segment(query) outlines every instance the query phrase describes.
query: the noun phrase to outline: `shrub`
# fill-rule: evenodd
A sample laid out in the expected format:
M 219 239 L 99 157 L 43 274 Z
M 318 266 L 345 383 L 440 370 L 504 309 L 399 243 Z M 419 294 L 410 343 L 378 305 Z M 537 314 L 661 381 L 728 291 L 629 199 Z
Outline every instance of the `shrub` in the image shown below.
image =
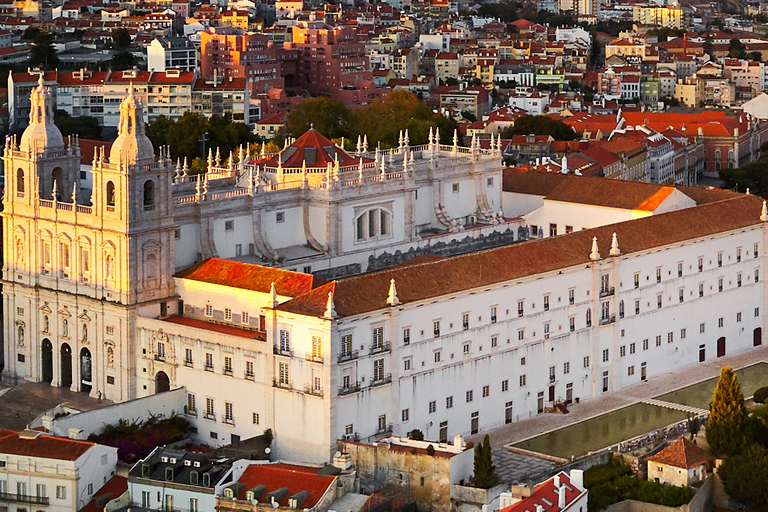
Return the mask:
M 761 387 L 754 392 L 753 399 L 755 403 L 765 403 L 768 398 L 768 386 L 764 387 Z
M 432 456 L 436 455 L 435 454 L 435 449 L 431 443 L 427 448 L 426 451 L 427 455 Z
M 145 457 L 157 446 L 166 445 L 183 439 L 189 431 L 189 422 L 183 417 L 175 415 L 165 419 L 150 418 L 144 422 L 138 421 L 129 422 L 121 419 L 115 424 L 105 426 L 101 434 L 89 436 L 89 440 L 101 444 L 118 448 L 118 459 L 124 462 L 134 462 Z
M 412 440 L 418 441 L 422 441 L 424 440 L 424 436 L 422 432 L 418 429 L 414 429 L 409 433 Z
M 612 481 L 623 476 L 632 474 L 632 469 L 622 458 L 611 455 L 607 463 L 602 465 L 590 467 L 584 474 L 584 484 L 586 488 L 590 489 L 594 486 Z
M 625 475 L 611 481 L 598 484 L 589 489 L 588 507 L 591 512 L 601 510 L 616 502 L 629 499 L 671 507 L 677 507 L 689 503 L 695 494 L 695 490 L 688 487 L 678 487 L 645 480 L 641 480 L 633 476 Z
M 267 428 L 269 429 L 264 430 L 263 434 L 264 438 L 264 441 L 267 446 L 270 446 L 273 440 L 273 434 L 272 429 Z

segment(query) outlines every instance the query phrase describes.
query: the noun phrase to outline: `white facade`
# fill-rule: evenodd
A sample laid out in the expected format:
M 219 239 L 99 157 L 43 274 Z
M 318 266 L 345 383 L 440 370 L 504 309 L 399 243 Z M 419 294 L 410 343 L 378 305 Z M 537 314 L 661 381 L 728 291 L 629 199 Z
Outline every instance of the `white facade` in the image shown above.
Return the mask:
M 175 38 L 156 38 L 147 46 L 147 69 L 159 72 L 165 72 L 170 69 L 177 69 L 183 72 L 195 71 L 197 67 L 197 49 L 190 39 L 177 37 Z
M 11 431 L 3 430 L 0 434 L 0 502 L 9 506 L 8 510 L 13 512 L 41 507 L 50 512 L 71 512 L 80 509 L 90 502 L 94 494 L 114 476 L 117 460 L 117 448 L 80 441 L 52 438 L 38 431 L 13 432 L 10 436 L 13 440 L 13 450 L 1 449 L 8 440 L 3 438 Z M 78 455 L 71 457 L 66 456 L 72 450 Z M 83 446 L 70 447 L 75 443 Z M 47 444 L 41 449 L 39 444 Z M 48 446 L 52 439 L 54 444 Z M 53 452 L 61 450 L 59 454 Z

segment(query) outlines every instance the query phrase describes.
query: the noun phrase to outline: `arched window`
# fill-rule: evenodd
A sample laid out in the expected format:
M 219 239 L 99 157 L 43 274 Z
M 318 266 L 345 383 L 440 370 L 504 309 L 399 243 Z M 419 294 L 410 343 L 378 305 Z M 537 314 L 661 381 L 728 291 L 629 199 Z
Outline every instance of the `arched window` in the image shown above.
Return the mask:
M 382 208 L 372 208 L 359 215 L 356 220 L 356 240 L 361 241 L 378 238 L 388 237 L 392 235 L 392 213 Z
M 622 299 L 619 303 L 619 316 L 620 318 L 624 318 L 624 302 Z
M 23 326 L 19 326 L 17 332 L 17 342 L 19 346 L 23 346 L 24 344 L 24 328 Z
M 149 211 L 154 210 L 155 202 L 155 186 L 154 181 L 148 180 L 144 183 L 143 196 L 143 205 L 145 211 Z
M 720 149 L 716 149 L 714 155 L 715 160 L 720 160 L 721 158 L 721 153 Z
M 145 259 L 144 265 L 145 267 L 145 279 L 152 279 L 158 277 L 158 267 L 157 258 L 155 254 L 148 254 Z
M 728 158 L 729 164 L 733 161 L 734 157 L 734 152 L 732 149 L 728 151 Z
M 66 197 L 66 191 L 63 190 L 64 183 L 63 178 L 63 170 L 58 167 L 53 170 L 52 175 L 52 194 L 53 196 L 53 189 L 57 190 L 55 200 L 59 201 L 64 197 Z
M 586 312 L 586 323 L 587 327 L 590 327 L 592 324 L 592 319 L 591 308 L 588 308 Z
M 25 181 L 24 172 L 20 167 L 17 171 L 17 192 L 22 198 L 25 191 Z
M 115 187 L 112 181 L 108 181 L 106 188 L 106 203 L 108 207 L 115 207 Z
M 82 341 L 87 342 L 88 340 L 88 327 L 86 323 L 83 323 L 82 326 Z
M 114 348 L 111 346 L 107 347 L 106 356 L 107 367 L 112 368 L 114 367 Z
M 49 331 L 49 319 L 48 315 L 44 315 L 43 318 L 43 331 L 44 333 L 48 333 Z
M 65 317 L 62 322 L 62 336 L 64 337 L 68 337 L 69 333 L 68 332 L 68 321 Z
M 24 263 L 24 242 L 22 238 L 16 238 L 16 248 L 15 246 L 16 253 L 16 261 L 19 265 Z

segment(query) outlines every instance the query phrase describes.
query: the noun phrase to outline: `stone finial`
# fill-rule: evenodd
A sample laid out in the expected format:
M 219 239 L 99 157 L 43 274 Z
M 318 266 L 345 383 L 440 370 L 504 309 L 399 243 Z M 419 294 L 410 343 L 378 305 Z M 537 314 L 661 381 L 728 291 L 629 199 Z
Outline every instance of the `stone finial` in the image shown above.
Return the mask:
M 233 153 L 231 150 L 229 153 L 228 167 L 228 171 L 229 169 L 230 173 L 233 172 L 234 168 L 234 164 Z
M 766 205 L 766 201 L 763 201 L 761 215 L 760 214 L 760 219 L 763 223 L 764 222 L 768 221 L 768 208 Z
M 455 150 L 458 146 L 458 133 L 456 129 L 454 130 L 453 139 L 453 146 Z
M 589 256 L 591 260 L 596 261 L 601 259 L 601 256 L 599 252 L 597 240 L 597 237 L 593 237 L 592 243 L 592 247 L 591 252 Z
M 266 142 L 261 143 L 260 156 L 262 159 L 265 158 L 266 154 L 265 147 L 266 149 Z
M 438 150 L 439 149 L 440 137 L 439 127 L 437 127 L 435 133 L 434 143 L 438 146 Z
M 430 146 L 433 144 L 433 140 L 434 136 L 433 128 L 431 125 L 430 128 L 428 138 L 428 142 Z
M 336 313 L 333 295 L 333 291 L 328 292 L 328 298 L 324 317 L 328 319 L 332 319 L 337 317 L 337 313 Z
M 368 143 L 367 134 L 364 134 L 363 138 L 362 149 L 362 150 L 364 153 L 368 151 Z
M 398 147 L 402 147 L 403 145 L 403 134 L 401 129 L 399 132 L 398 145 Z
M 617 234 L 614 232 L 612 236 L 612 238 L 611 247 L 609 252 L 610 256 L 619 256 L 621 253 L 619 247 L 617 238 Z
M 408 129 L 405 130 L 404 139 L 404 144 L 405 146 L 409 146 L 409 136 Z
M 209 148 L 208 159 L 207 157 L 208 169 L 210 170 L 213 166 L 213 157 L 212 148 Z
M 363 158 L 361 157 L 359 158 L 358 171 L 358 177 L 360 181 L 361 185 L 362 184 L 363 174 Z
M 382 175 L 386 174 L 386 161 L 384 157 L 382 157 L 380 163 L 380 172 Z
M 275 283 L 273 281 L 270 286 L 270 305 L 273 309 L 277 307 L 279 303 L 276 291 Z
M 748 186 L 746 189 L 746 195 L 750 195 L 750 189 Z
M 55 201 L 57 200 L 57 183 L 54 179 L 52 189 L 52 200 Z
M 242 144 L 239 147 L 239 158 L 238 162 L 239 164 L 239 168 L 242 169 L 244 165 L 244 152 Z
M 182 176 L 186 178 L 188 175 L 189 168 L 188 165 L 187 157 L 185 156 L 182 169 Z
M 215 162 L 217 167 L 221 165 L 220 147 L 217 147 L 216 157 L 215 158 Z
M 72 198 L 72 202 L 75 206 L 77 203 L 77 182 L 76 180 L 73 184 Z
M 356 145 L 356 151 L 359 155 L 361 153 L 362 149 L 362 140 L 360 135 L 358 135 L 358 137 Z
M 397 295 L 396 287 L 394 277 L 390 281 L 390 285 L 387 300 L 387 305 L 392 306 L 399 305 L 400 301 Z
M 203 189 L 203 196 L 207 196 L 208 192 L 208 173 L 204 174 Z

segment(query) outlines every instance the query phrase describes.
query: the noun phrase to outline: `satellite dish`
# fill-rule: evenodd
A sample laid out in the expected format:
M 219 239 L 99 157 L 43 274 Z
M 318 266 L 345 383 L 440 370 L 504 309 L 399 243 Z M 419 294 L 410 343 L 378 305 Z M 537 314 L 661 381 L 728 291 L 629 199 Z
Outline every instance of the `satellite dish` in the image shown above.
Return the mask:
M 267 454 L 271 453 L 271 448 L 267 447 L 264 450 L 265 453 Z
M 342 455 L 340 451 L 337 451 L 334 455 L 335 458 L 340 457 Z

